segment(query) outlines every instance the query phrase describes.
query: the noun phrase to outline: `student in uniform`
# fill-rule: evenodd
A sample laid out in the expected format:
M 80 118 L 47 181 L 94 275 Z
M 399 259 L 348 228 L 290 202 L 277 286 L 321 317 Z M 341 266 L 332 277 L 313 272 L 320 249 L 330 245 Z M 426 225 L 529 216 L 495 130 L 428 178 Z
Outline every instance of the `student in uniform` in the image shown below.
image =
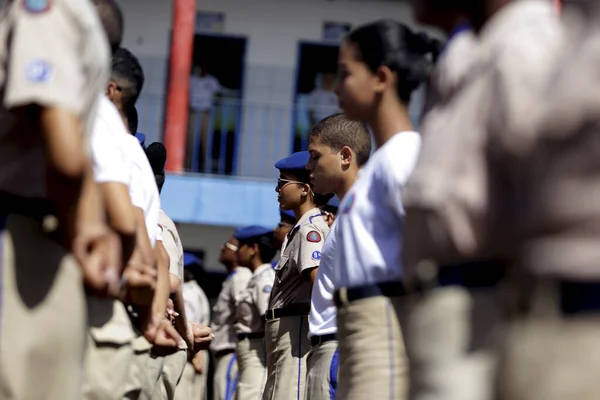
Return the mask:
M 238 341 L 236 348 L 236 355 L 239 372 L 239 378 L 235 396 L 235 400 L 256 400 L 261 398 L 266 380 L 266 352 L 264 339 L 265 333 L 265 316 L 273 283 L 275 276 L 275 272 L 270 263 L 276 252 L 273 242 L 273 229 L 256 226 L 250 226 L 236 230 L 235 236 L 239 241 L 238 258 L 239 264 L 248 268 L 253 274 L 246 289 L 242 294 L 237 310 L 235 327 Z
M 316 278 L 311 297 L 311 308 L 309 320 L 309 336 L 312 347 L 307 363 L 307 400 L 328 400 L 335 396 L 338 379 L 338 365 L 339 361 L 337 336 L 336 309 L 333 299 L 334 289 L 331 279 L 333 274 L 333 260 L 336 244 L 336 225 L 333 220 L 338 210 L 339 202 L 332 201 L 321 209 L 329 209 L 327 217 L 332 219 L 331 230 L 324 243 L 321 256 L 321 262 Z M 311 131 L 308 150 L 311 156 L 306 167 L 310 172 L 310 179 L 315 191 L 322 193 L 335 193 L 335 199 L 344 197 L 357 178 L 360 170 L 368 161 L 371 150 L 371 140 L 369 131 L 363 123 L 349 120 L 344 114 L 335 114 L 320 121 Z
M 345 39 L 340 49 L 339 62 L 341 78 L 336 90 L 342 108 L 349 119 L 369 123 L 377 149 L 363 168 L 358 179 L 342 200 L 336 222 L 336 248 L 333 257 L 333 284 L 336 290 L 334 300 L 337 307 L 337 317 L 340 363 L 338 395 L 345 399 L 383 398 L 406 399 L 408 394 L 408 365 L 400 323 L 400 314 L 405 290 L 403 284 L 402 245 L 404 210 L 400 191 L 406 182 L 418 157 L 421 141 L 420 135 L 414 131 L 407 110 L 412 93 L 428 76 L 431 65 L 430 57 L 431 43 L 426 36 L 416 34 L 405 25 L 389 20 L 381 20 L 355 29 Z
M 144 261 L 155 259 L 157 275 L 156 289 L 150 305 L 145 306 L 135 305 L 135 325 L 140 334 L 133 342 L 134 358 L 125 385 L 125 398 L 146 398 L 151 397 L 160 378 L 164 359 L 155 353 L 159 352 L 163 355 L 175 353 L 182 339 L 167 317 L 167 301 L 170 293 L 169 276 L 169 257 L 162 244 L 162 233 L 158 226 L 160 207 L 159 193 L 151 166 L 137 138 L 131 132 L 122 139 L 133 164 L 136 184 L 130 194 L 139 226 L 137 238 L 140 249 L 140 256 Z M 129 110 L 134 107 L 143 85 L 144 79 L 143 72 L 137 58 L 127 50 L 119 48 L 113 57 L 111 76 L 106 89 L 106 95 L 116 107 L 124 123 L 128 125 Z M 149 354 L 152 347 L 153 353 Z
M 235 348 L 237 339 L 234 327 L 236 315 L 236 309 L 241 295 L 246 288 L 252 276 L 252 272 L 248 268 L 238 265 L 237 254 L 239 247 L 239 241 L 234 236 L 222 245 L 219 262 L 226 267 L 229 274 L 223 283 L 222 289 L 214 306 L 211 325 L 214 336 L 210 349 L 213 353 L 215 361 L 215 369 L 213 386 L 214 400 L 230 400 L 234 398 L 236 382 L 238 371 L 235 355 Z
M 210 308 L 208 299 L 205 293 L 196 280 L 189 267 L 197 261 L 195 257 L 188 253 L 184 253 L 184 274 L 183 295 L 185 303 L 186 313 L 189 321 L 201 326 L 206 326 L 210 324 Z M 175 392 L 175 400 L 187 400 L 192 399 L 205 400 L 207 384 L 207 379 L 209 363 L 209 355 L 207 350 L 202 350 L 195 354 L 192 359 L 187 362 L 184 372 Z
M 562 28 L 551 3 L 539 1 L 468 2 L 466 9 L 477 38 L 477 50 L 467 78 L 447 104 L 447 111 L 436 116 L 436 129 L 428 129 L 421 157 L 411 180 L 404 190 L 407 208 L 406 265 L 418 286 L 435 289 L 435 295 L 421 302 L 411 314 L 411 327 L 417 327 L 411 342 L 422 371 L 438 378 L 434 384 L 448 396 L 483 399 L 497 398 L 497 389 L 512 391 L 511 384 L 496 386 L 495 361 L 504 329 L 503 310 L 498 309 L 499 292 L 493 288 L 502 276 L 504 265 L 514 260 L 514 251 L 523 241 L 518 228 L 527 224 L 527 202 L 513 197 L 516 186 L 533 187 L 534 181 L 511 176 L 516 171 L 525 178 L 531 167 L 521 169 L 522 156 L 529 157 L 528 149 L 534 136 L 529 129 L 537 124 L 539 106 L 547 100 L 540 92 L 551 76 L 562 44 Z M 422 332 L 430 332 L 431 342 L 419 338 Z M 441 371 L 455 370 L 451 381 Z M 518 381 L 528 381 L 520 369 L 519 374 Z M 431 385 L 423 374 L 421 386 Z M 534 214 L 541 210 L 541 204 L 536 204 Z M 430 398 L 424 391 L 423 398 Z
M 405 282 L 412 289 L 418 289 L 418 293 L 409 298 L 407 309 L 408 318 L 405 324 L 405 339 L 410 365 L 410 399 L 440 399 L 453 398 L 486 400 L 493 397 L 493 383 L 497 352 L 489 335 L 491 327 L 498 318 L 498 308 L 495 300 L 497 284 L 504 274 L 504 263 L 494 260 L 487 261 L 481 260 L 468 264 L 455 263 L 437 277 L 437 282 L 423 282 L 414 266 L 424 256 L 434 258 L 434 253 L 424 254 L 419 251 L 427 244 L 420 235 L 425 228 L 420 211 L 427 208 L 426 198 L 418 196 L 422 180 L 428 170 L 421 168 L 429 155 L 428 151 L 430 143 L 445 140 L 447 119 L 458 112 L 453 102 L 460 94 L 468 82 L 478 53 L 477 39 L 468 21 L 468 0 L 445 2 L 434 0 L 421 0 L 416 5 L 416 16 L 419 21 L 443 29 L 449 36 L 438 59 L 429 83 L 429 110 L 421 126 L 424 142 L 421 158 L 404 190 L 407 215 L 405 222 L 404 258 L 405 266 Z M 447 149 L 437 145 L 434 157 L 444 157 Z M 485 276 L 476 276 L 478 270 L 485 271 Z
M 132 181 L 133 168 L 127 149 L 122 146 L 122 139 L 129 133 L 115 107 L 103 93 L 99 93 L 100 99 L 93 129 L 90 140 L 95 179 L 106 204 L 109 222 L 122 239 L 122 259 L 125 266 L 121 293 L 114 293 L 124 299 L 128 298 L 146 305 L 150 304 L 156 282 L 156 273 L 154 264 L 144 264 L 138 252 L 134 254 L 136 243 L 136 220 L 130 194 L 139 181 Z M 131 345 L 135 335 L 124 304 L 116 298 L 103 299 L 88 295 L 87 305 L 89 331 L 84 368 L 85 373 L 82 391 L 82 399 L 120 399 L 123 394 L 126 375 L 133 356 Z M 94 4 L 110 43 L 110 47 L 116 52 L 122 37 L 123 26 L 121 10 L 112 0 L 95 0 Z
M 0 147 L 0 293 L 2 300 L 0 315 L 0 389 L 3 399 L 79 399 L 86 327 L 84 284 L 98 295 L 107 295 L 110 284 L 118 283 L 121 265 L 119 258 L 119 241 L 108 229 L 99 191 L 94 182 L 86 141 L 90 134 L 99 93 L 108 74 L 109 48 L 95 11 L 88 2 L 76 0 L 51 1 L 4 1 L 0 11 L 1 64 Z
M 277 162 L 274 166 L 281 172 L 276 189 L 281 210 L 293 210 L 298 222 L 288 234 L 283 244 L 280 263 L 275 267 L 276 275 L 266 315 L 266 340 L 268 375 L 266 386 L 263 395 L 264 400 L 304 399 L 306 387 L 306 356 L 311 347 L 308 338 L 308 316 L 310 308 L 310 293 L 320 262 L 322 245 L 329 229 L 319 210 L 310 184 L 309 174 L 305 167 L 309 157 L 308 152 L 298 152 Z
M 184 258 L 183 247 L 176 226 L 161 208 L 158 221 L 159 227 L 162 231 L 162 244 L 169 257 L 169 270 L 170 296 L 173 303 L 174 316 L 174 326 L 183 340 L 179 340 L 177 352 L 165 356 L 161 377 L 161 381 L 155 389 L 153 399 L 174 399 L 177 385 L 181 378 L 188 358 L 188 351 L 193 354 L 200 340 L 207 349 L 212 336 L 208 327 L 204 326 L 207 335 L 200 337 L 194 337 L 194 331 L 192 323 L 188 324 L 182 290 L 182 286 L 184 266 Z M 167 155 L 165 146 L 156 142 L 149 145 L 145 150 L 153 170 L 159 192 L 161 194 L 165 179 L 164 168 Z

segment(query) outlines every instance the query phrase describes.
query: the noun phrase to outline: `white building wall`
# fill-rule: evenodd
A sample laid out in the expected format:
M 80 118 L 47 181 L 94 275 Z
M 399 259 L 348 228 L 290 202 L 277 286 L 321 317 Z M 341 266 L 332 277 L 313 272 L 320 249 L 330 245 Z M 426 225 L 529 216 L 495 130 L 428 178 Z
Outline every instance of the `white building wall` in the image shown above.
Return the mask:
M 275 159 L 286 154 L 290 149 L 291 130 L 291 106 L 293 101 L 298 45 L 299 41 L 320 41 L 323 21 L 347 22 L 355 26 L 381 18 L 393 18 L 413 26 L 413 20 L 408 2 L 397 1 L 357 0 L 197 0 L 197 10 L 225 13 L 225 33 L 247 37 L 246 68 L 244 83 L 244 97 L 255 107 L 265 108 L 269 103 L 274 112 L 251 116 L 246 111 L 241 121 L 246 127 L 253 123 L 255 131 L 260 128 L 261 137 L 269 143 L 277 142 L 277 148 L 267 146 L 268 150 L 264 158 Z M 146 74 L 146 84 L 140 102 L 140 130 L 146 132 L 162 132 L 163 108 L 168 57 L 172 2 L 168 0 L 120 0 L 126 19 L 126 28 L 124 45 L 140 58 Z M 258 167 L 250 164 L 252 157 L 243 157 L 244 152 L 256 152 L 257 142 L 243 130 L 240 149 L 241 162 L 239 167 L 248 170 Z M 275 135 L 279 135 L 280 140 L 273 140 Z M 158 139 L 151 135 L 149 141 Z

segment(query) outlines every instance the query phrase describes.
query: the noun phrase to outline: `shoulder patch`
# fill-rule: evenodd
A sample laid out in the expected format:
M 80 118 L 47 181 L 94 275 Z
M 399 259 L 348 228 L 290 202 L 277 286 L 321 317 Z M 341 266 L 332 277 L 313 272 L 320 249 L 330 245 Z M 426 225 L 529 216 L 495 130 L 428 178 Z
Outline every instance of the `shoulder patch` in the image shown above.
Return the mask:
M 307 234 L 306 239 L 310 242 L 317 243 L 321 241 L 321 236 L 318 232 L 313 230 L 314 231 L 311 231 Z
M 263 287 L 263 290 L 261 290 L 265 293 L 270 293 L 272 289 L 272 286 L 270 285 L 266 285 L 268 286 Z
M 355 194 L 353 193 L 351 193 L 347 200 L 342 203 L 344 203 L 342 206 L 342 214 L 346 214 L 349 213 L 352 208 L 355 198 Z
M 27 12 L 35 14 L 43 13 L 49 11 L 51 7 L 52 0 L 23 0 L 23 7 Z
M 33 60 L 26 68 L 26 77 L 28 81 L 36 83 L 42 83 L 46 82 L 50 79 L 52 71 L 52 66 L 47 62 L 43 60 Z
M 320 260 L 321 258 L 321 252 L 319 251 L 314 251 L 312 254 L 312 259 L 315 260 Z

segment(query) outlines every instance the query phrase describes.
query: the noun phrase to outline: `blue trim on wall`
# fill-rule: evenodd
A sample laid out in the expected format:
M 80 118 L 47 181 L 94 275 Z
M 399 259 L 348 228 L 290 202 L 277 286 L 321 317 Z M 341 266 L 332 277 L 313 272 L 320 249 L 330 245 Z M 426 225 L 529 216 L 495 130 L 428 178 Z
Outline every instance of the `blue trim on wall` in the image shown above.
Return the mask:
M 166 213 L 176 222 L 224 226 L 239 226 L 250 225 L 275 226 L 280 220 L 279 207 L 275 190 L 276 182 L 268 180 L 258 180 L 229 177 L 222 177 L 198 174 L 178 175 L 168 174 L 161 195 L 161 204 Z

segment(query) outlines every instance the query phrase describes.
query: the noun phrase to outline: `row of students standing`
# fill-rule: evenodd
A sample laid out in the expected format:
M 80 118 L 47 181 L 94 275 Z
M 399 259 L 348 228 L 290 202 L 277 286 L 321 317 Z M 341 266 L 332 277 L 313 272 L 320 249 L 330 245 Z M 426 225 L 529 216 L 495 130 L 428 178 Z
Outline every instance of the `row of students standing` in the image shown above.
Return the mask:
M 188 355 L 208 346 L 212 337 L 209 328 L 187 323 L 181 291 L 183 252 L 175 225 L 160 208 L 159 192 L 164 182 L 165 149 L 158 144 L 146 153 L 137 140 L 135 103 L 143 87 L 143 71 L 134 55 L 119 47 L 123 31 L 123 16 L 113 0 L 61 0 L 57 1 L 8 1 L 1 7 L 2 106 L 0 203 L 2 243 L 0 390 L 2 399 L 105 399 L 172 398 Z
M 336 398 L 447 399 L 595 398 L 598 382 L 589 375 L 596 358 L 585 355 L 597 348 L 597 261 L 594 250 L 585 246 L 597 237 L 583 226 L 598 216 L 592 199 L 598 172 L 584 148 L 596 142 L 597 91 L 583 89 L 586 83 L 596 83 L 590 72 L 597 64 L 597 28 L 598 2 L 583 3 L 588 13 L 578 20 L 586 29 L 573 29 L 570 37 L 582 41 L 574 50 L 566 51 L 564 28 L 549 1 L 417 1 L 418 19 L 446 30 L 450 39 L 439 56 L 439 44 L 395 21 L 380 21 L 357 28 L 342 43 L 339 60 L 341 77 L 335 90 L 344 113 L 320 121 L 312 130 L 308 156 L 300 152 L 275 164 L 281 173 L 277 188 L 281 207 L 293 210 L 298 221 L 285 240 L 265 316 L 267 380 L 262 399 L 332 398 L 333 392 L 317 392 L 321 381 L 337 387 Z M 438 62 L 429 83 L 428 111 L 423 124 L 423 136 L 414 131 L 406 110 L 413 90 L 429 77 L 435 58 Z M 315 193 L 335 192 L 342 200 L 331 232 L 321 227 L 322 215 L 311 202 Z M 355 120 L 368 123 L 377 148 L 368 161 L 368 131 Z M 502 283 L 512 289 L 508 302 L 499 296 Z M 552 91 L 551 77 L 558 77 L 558 92 Z M 578 192 L 580 199 L 568 195 L 565 185 Z M 305 302 L 313 282 L 310 312 Z M 556 345 L 556 352 L 547 353 L 547 343 Z M 328 324 L 335 311 L 336 329 Z M 308 352 L 308 336 L 314 345 Z M 337 362 L 339 372 L 330 374 Z M 569 347 L 574 340 L 582 346 Z

